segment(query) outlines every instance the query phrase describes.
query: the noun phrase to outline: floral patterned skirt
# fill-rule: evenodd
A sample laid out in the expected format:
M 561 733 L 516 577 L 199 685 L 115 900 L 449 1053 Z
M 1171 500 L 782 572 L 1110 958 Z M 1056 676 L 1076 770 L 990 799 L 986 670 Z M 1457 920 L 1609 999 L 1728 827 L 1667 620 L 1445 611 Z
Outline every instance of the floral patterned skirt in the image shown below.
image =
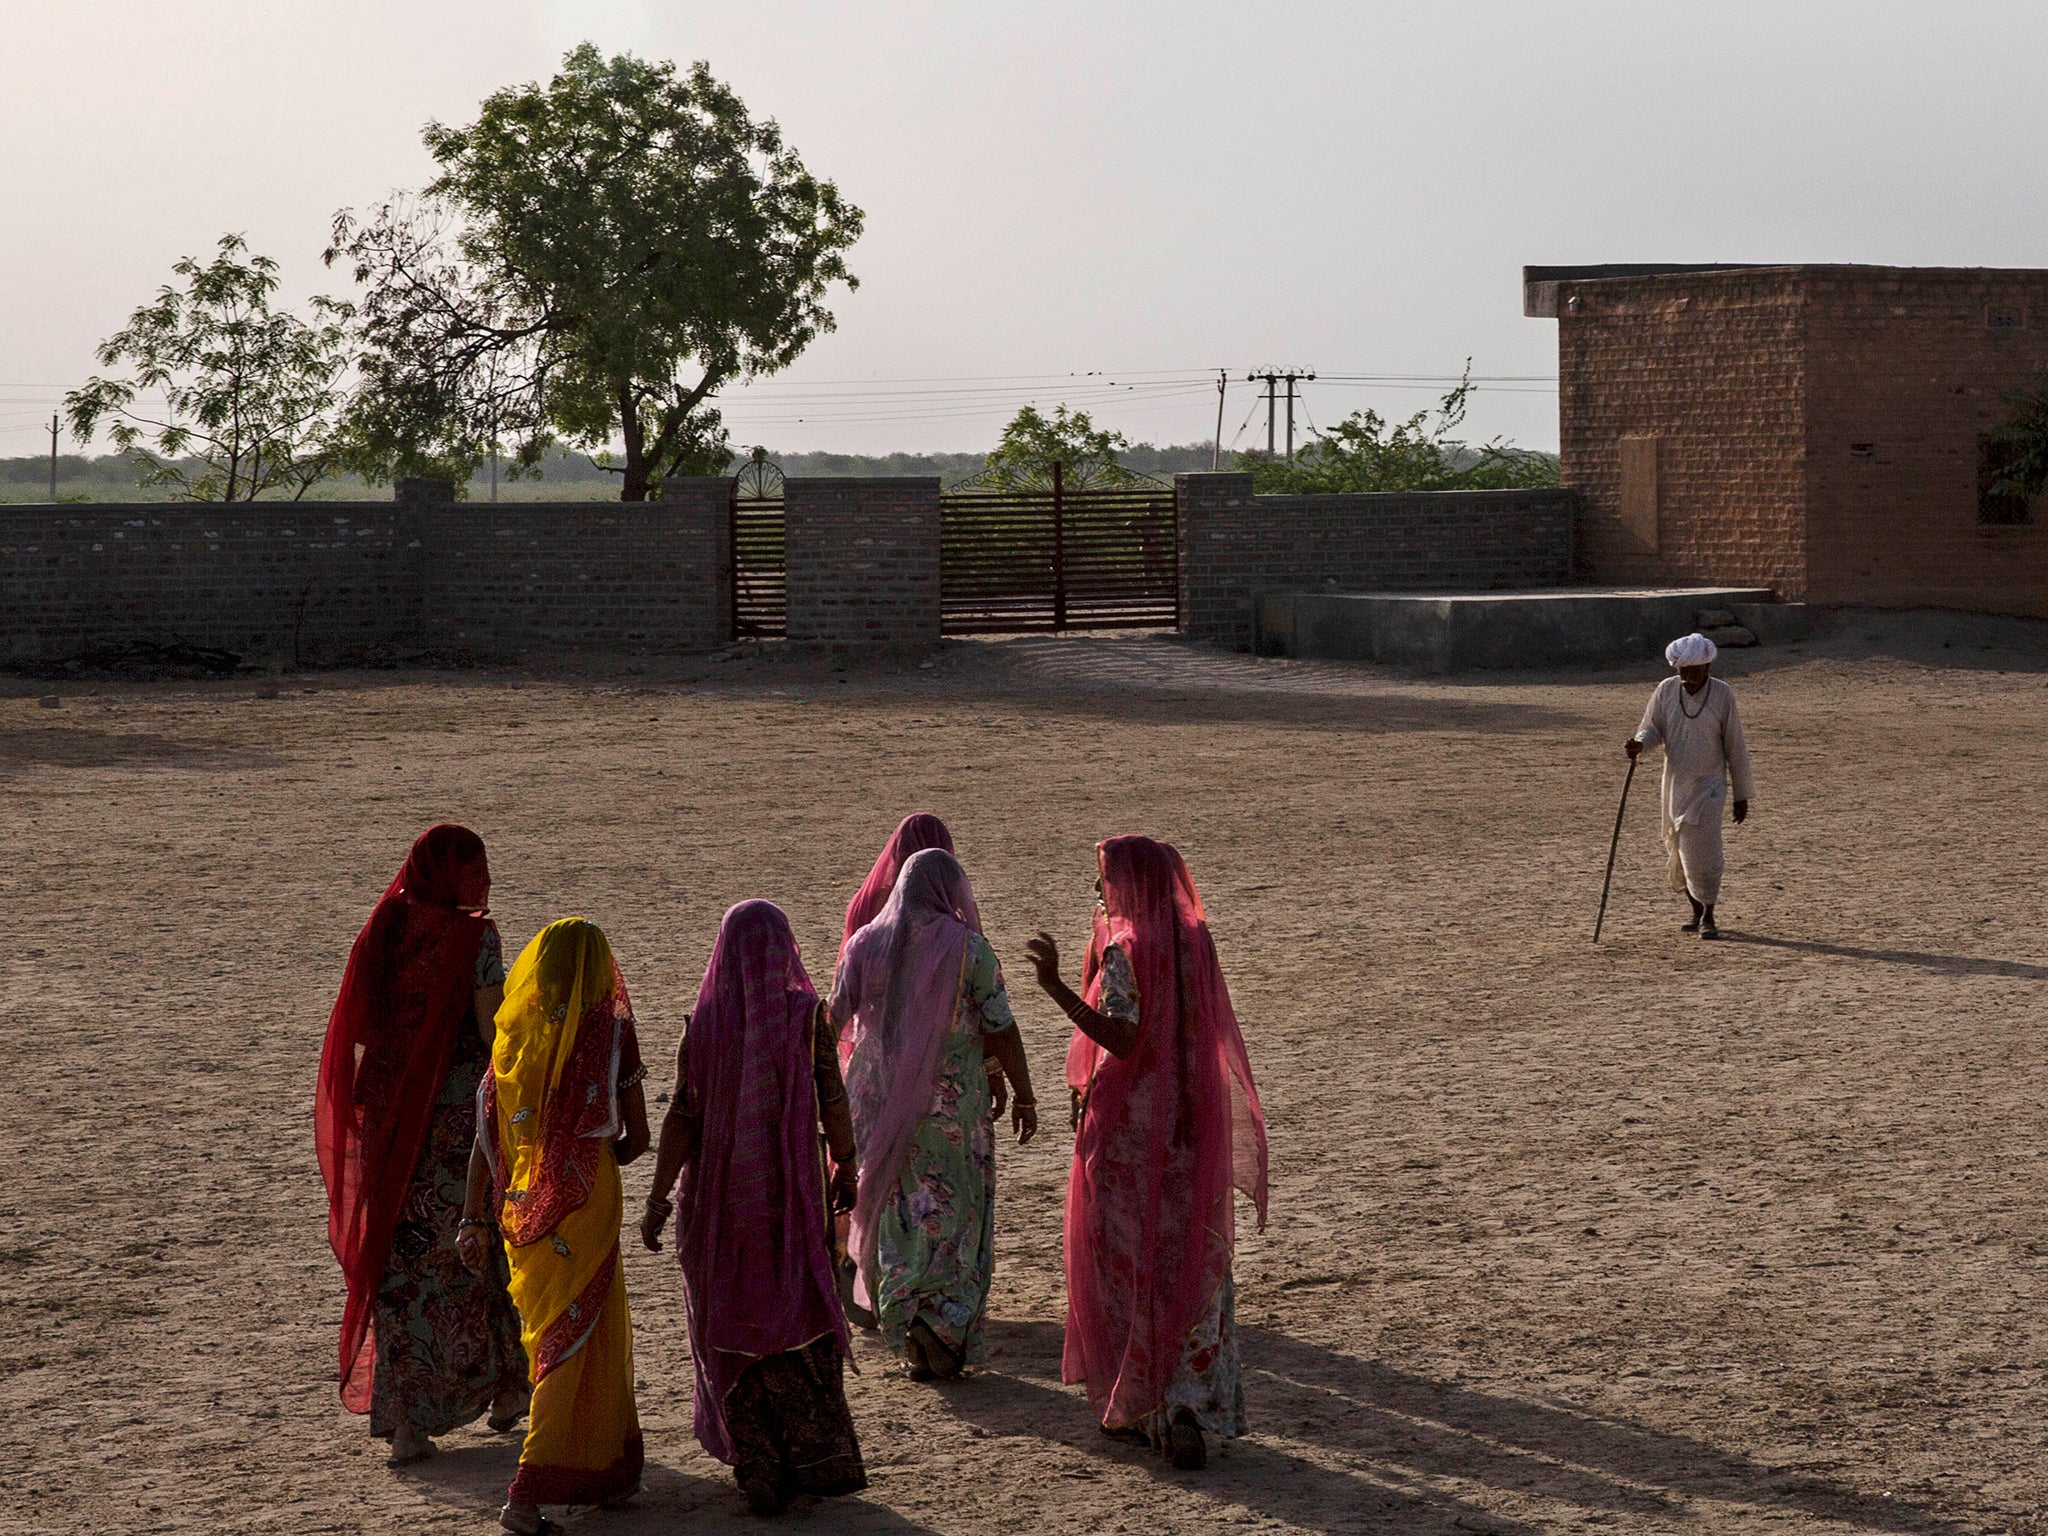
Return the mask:
M 865 1470 L 843 1388 L 843 1365 L 836 1336 L 829 1334 L 804 1347 L 761 1359 L 746 1369 L 725 1396 L 724 1415 L 733 1446 L 735 1476 L 742 1480 L 763 1473 L 790 1491 L 829 1497 L 857 1492 L 868 1486 Z
M 982 1329 L 993 1275 L 993 1161 L 990 1135 L 964 1134 L 959 1119 L 934 1114 L 921 1123 L 910 1148 L 893 1199 L 885 1204 L 876 1225 L 876 1313 L 881 1334 L 900 1349 L 911 1323 L 921 1320 L 962 1365 L 979 1365 L 984 1357 Z M 986 1125 L 985 1099 L 980 1122 Z
M 1177 1411 L 1186 1408 L 1204 1431 L 1224 1439 L 1242 1436 L 1247 1429 L 1241 1364 L 1234 1324 L 1234 1276 L 1227 1270 L 1207 1314 L 1185 1339 L 1154 1438 L 1161 1437 Z
M 524 1388 L 528 1375 L 518 1316 L 507 1291 L 509 1275 L 501 1244 L 492 1244 L 492 1263 L 483 1276 L 473 1275 L 460 1259 L 454 1241 L 466 1191 L 469 1157 L 475 1133 L 475 1094 L 482 1063 L 456 1063 L 439 1097 L 372 1311 L 376 1351 L 370 1418 L 372 1435 L 389 1439 L 403 1416 L 417 1435 L 438 1436 L 485 1415 L 501 1388 Z

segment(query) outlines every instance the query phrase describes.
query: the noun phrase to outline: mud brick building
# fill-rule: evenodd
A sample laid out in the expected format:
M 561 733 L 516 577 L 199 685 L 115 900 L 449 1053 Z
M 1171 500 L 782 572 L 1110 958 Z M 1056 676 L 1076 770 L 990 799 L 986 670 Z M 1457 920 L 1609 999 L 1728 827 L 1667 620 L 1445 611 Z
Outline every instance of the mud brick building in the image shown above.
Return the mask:
M 1580 576 L 1604 582 L 1770 584 L 1782 599 L 1889 606 L 1929 606 L 2040 616 L 2048 611 L 2048 508 L 1990 490 L 2004 461 L 1988 434 L 2011 413 L 2005 393 L 2048 376 L 2048 271 L 1847 266 L 1590 266 L 1524 268 L 1525 314 L 1558 321 L 1562 481 L 1580 494 L 1575 557 Z

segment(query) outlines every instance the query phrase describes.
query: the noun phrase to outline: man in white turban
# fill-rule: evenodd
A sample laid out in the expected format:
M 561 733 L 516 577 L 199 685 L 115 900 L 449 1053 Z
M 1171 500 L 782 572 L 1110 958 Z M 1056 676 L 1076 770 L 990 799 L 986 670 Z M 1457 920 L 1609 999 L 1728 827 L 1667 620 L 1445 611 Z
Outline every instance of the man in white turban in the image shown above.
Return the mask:
M 1734 820 L 1745 821 L 1753 794 L 1752 770 L 1733 691 L 1727 682 L 1709 676 L 1718 648 L 1697 631 L 1672 642 L 1664 654 L 1677 675 L 1660 683 L 1653 693 L 1636 734 L 1626 742 L 1627 755 L 1634 760 L 1646 745 L 1662 744 L 1665 752 L 1661 789 L 1662 816 L 1671 889 L 1688 897 L 1693 914 L 1683 931 L 1709 939 L 1719 938 L 1714 913 L 1724 870 L 1722 812 L 1732 778 Z

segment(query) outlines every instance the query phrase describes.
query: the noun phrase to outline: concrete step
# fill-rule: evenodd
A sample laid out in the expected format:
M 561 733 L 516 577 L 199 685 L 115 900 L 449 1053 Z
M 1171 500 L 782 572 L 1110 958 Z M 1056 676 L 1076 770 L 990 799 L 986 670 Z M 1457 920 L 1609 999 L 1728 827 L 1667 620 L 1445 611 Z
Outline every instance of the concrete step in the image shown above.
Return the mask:
M 1390 662 L 1441 671 L 1564 665 L 1658 659 L 1669 640 L 1700 627 L 1701 619 L 1726 619 L 1705 632 L 1719 645 L 1778 644 L 1812 633 L 1805 606 L 1776 603 L 1769 588 L 1600 589 L 1558 588 L 1515 592 L 1343 592 L 1332 589 L 1265 592 L 1255 598 L 1255 647 L 1263 654 Z

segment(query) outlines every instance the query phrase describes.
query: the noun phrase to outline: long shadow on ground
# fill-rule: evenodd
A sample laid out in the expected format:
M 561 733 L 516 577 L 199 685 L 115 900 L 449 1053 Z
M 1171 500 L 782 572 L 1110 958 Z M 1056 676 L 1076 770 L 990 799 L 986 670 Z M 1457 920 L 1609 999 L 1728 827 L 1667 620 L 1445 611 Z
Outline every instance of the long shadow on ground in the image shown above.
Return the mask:
M 1520 1532 L 1538 1529 L 1408 1484 L 1424 1478 L 1478 1482 L 1512 1495 L 1575 1505 L 1592 1515 L 1679 1515 L 1689 1499 L 1726 1501 L 1888 1533 L 1960 1533 L 1963 1526 L 1902 1500 L 1872 1497 L 1827 1480 L 1761 1464 L 1698 1439 L 1610 1418 L 1585 1409 L 1472 1390 L 1363 1360 L 1260 1327 L 1241 1330 L 1253 1435 L 1205 1475 L 1216 1496 L 1301 1525 L 1326 1524 L 1331 1508 L 1356 1509 L 1369 1529 L 1406 1530 L 1431 1519 L 1478 1531 Z M 979 1388 L 946 1394 L 949 1408 L 996 1433 L 1054 1435 L 1108 1460 L 1144 1465 L 1167 1477 L 1179 1477 L 1155 1457 L 1101 1437 L 1080 1397 L 1010 1377 L 990 1375 Z M 989 1342 L 1002 1363 L 1056 1376 L 1061 1329 L 1052 1323 L 991 1323 Z M 1264 1435 L 1307 1442 L 1335 1453 L 1359 1469 L 1353 1474 L 1309 1466 L 1257 1442 Z
M 1243 1506 L 1301 1528 L 1361 1532 L 1416 1532 L 1451 1528 L 1499 1536 L 1540 1536 L 1541 1528 L 1489 1512 L 1454 1496 L 1392 1484 L 1409 1480 L 1393 1469 L 1363 1463 L 1356 1473 L 1314 1465 L 1254 1439 L 1237 1441 L 1203 1473 L 1178 1473 L 1156 1452 L 1105 1437 L 1082 1395 L 993 1371 L 941 1392 L 947 1410 L 992 1434 L 1057 1440 L 1099 1460 L 1137 1469 L 1214 1499 L 1221 1506 Z M 987 1331 L 991 1353 L 1005 1369 L 1025 1368 L 1042 1375 L 1058 1375 L 1061 1328 L 1049 1322 L 990 1323 Z M 1293 1418 L 1262 1390 L 1252 1404 L 1255 1434 L 1265 1419 Z
M 2005 960 L 1966 957 L 1914 951 L 1859 948 L 1812 941 L 1801 941 L 1724 931 L 1723 941 L 1827 956 L 1915 966 L 1951 976 L 1985 975 L 2032 980 L 2048 980 L 2048 966 Z
M 707 1477 L 667 1466 L 650 1457 L 645 1468 L 640 1491 L 628 1505 L 619 1509 L 576 1508 L 557 1522 L 562 1530 L 592 1536 L 638 1536 L 681 1529 L 759 1531 L 773 1526 L 750 1515 L 730 1475 Z M 500 1441 L 445 1446 L 434 1458 L 399 1469 L 394 1475 L 411 1482 L 432 1502 L 475 1512 L 479 1530 L 497 1530 L 496 1516 L 518 1461 L 520 1439 L 516 1435 Z M 938 1536 L 934 1531 L 866 1498 L 855 1496 L 828 1500 L 801 1498 L 791 1507 L 792 1519 L 809 1514 L 845 1536 Z
M 1576 1407 L 1478 1391 L 1434 1380 L 1303 1342 L 1267 1328 L 1242 1330 L 1249 1389 L 1292 1434 L 1337 1448 L 1354 1449 L 1429 1476 L 1460 1476 L 1599 1509 L 1649 1511 L 1671 1507 L 1670 1496 L 1740 1502 L 1882 1531 L 1931 1533 L 1961 1530 L 1954 1522 L 1896 1499 L 1875 1498 L 1824 1480 L 1763 1465 L 1693 1437 L 1671 1434 Z

